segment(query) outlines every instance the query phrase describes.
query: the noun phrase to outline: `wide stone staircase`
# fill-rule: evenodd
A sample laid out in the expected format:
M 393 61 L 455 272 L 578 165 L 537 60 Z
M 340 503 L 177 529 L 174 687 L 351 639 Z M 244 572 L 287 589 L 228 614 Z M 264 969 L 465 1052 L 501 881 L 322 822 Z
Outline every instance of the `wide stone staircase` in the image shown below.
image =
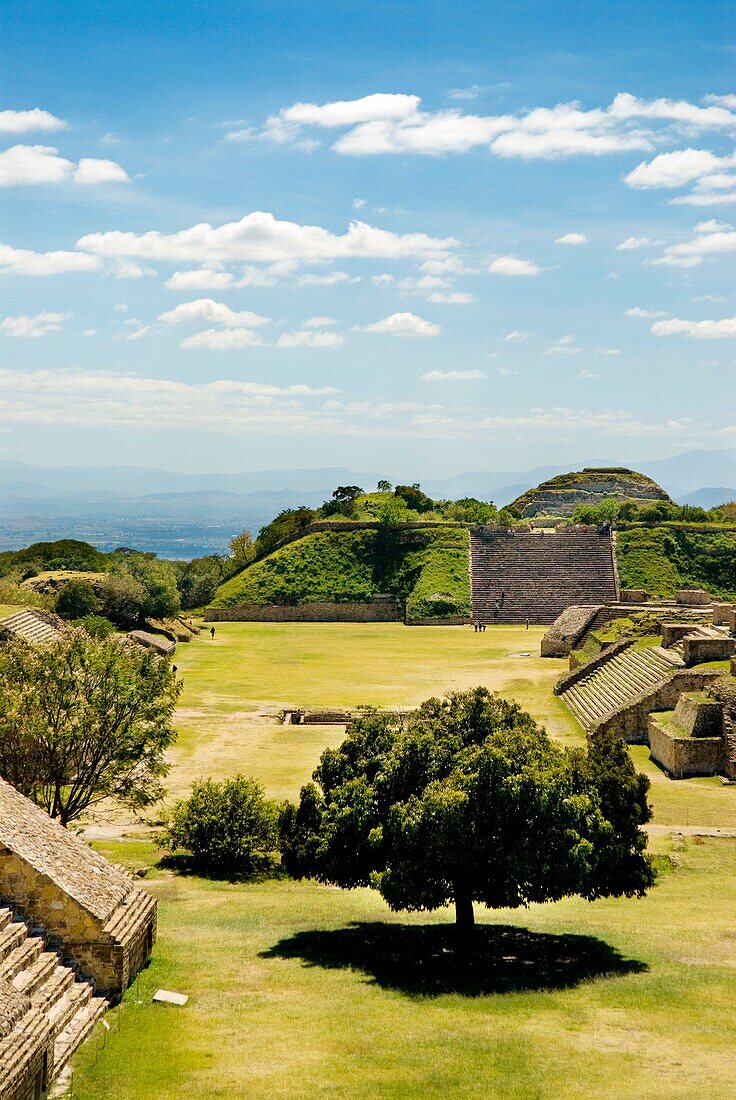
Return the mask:
M 561 693 L 561 697 L 584 728 L 590 730 L 596 728 L 607 718 L 631 704 L 641 695 L 657 688 L 666 682 L 675 670 L 684 666 L 681 658 L 670 650 L 656 646 L 641 650 L 629 647 L 599 667 L 595 668 Z
M 16 992 L 30 999 L 31 1006 L 44 1014 L 51 1025 L 54 1036 L 54 1076 L 57 1080 L 79 1045 L 88 1037 L 97 1021 L 108 1007 L 107 999 L 95 995 L 93 983 L 79 977 L 75 965 L 50 947 L 42 929 L 31 927 L 10 909 L 0 907 L 0 979 L 6 979 Z
M 534 532 L 509 534 L 481 529 L 471 534 L 472 607 L 474 621 L 484 623 L 520 623 L 528 619 L 531 623 L 550 624 L 570 605 L 603 605 L 618 602 L 612 539 L 600 535 L 594 530 L 566 530 L 553 533 Z

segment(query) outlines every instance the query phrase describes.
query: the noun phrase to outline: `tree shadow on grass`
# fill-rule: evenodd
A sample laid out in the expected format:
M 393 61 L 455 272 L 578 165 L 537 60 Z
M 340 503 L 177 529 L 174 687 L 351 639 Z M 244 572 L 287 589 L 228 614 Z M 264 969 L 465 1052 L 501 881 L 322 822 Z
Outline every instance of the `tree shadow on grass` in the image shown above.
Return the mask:
M 170 871 L 181 877 L 196 877 L 233 884 L 253 884 L 276 878 L 284 879 L 289 877 L 277 861 L 269 857 L 258 858 L 249 870 L 238 871 L 210 868 L 187 853 L 176 852 L 163 855 L 154 866 L 160 869 Z
M 300 959 L 308 966 L 362 971 L 374 984 L 410 995 L 436 996 L 455 992 L 470 997 L 525 991 L 548 991 L 569 988 L 588 980 L 644 972 L 647 968 L 643 962 L 624 959 L 613 947 L 592 936 L 543 934 L 518 927 L 498 925 L 477 925 L 472 951 L 458 951 L 453 925 L 410 925 L 376 922 L 355 922 L 341 929 L 300 932 L 261 953 L 262 958 Z

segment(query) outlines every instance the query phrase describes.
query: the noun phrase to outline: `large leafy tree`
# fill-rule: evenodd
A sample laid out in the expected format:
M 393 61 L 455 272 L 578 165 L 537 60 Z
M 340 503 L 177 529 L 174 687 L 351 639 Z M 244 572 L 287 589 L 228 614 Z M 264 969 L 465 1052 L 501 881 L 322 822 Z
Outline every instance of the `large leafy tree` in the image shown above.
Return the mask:
M 122 639 L 93 639 L 85 630 L 73 630 L 51 645 L 34 647 L 20 641 L 0 647 L 0 775 L 66 826 L 94 803 L 111 796 L 132 807 L 142 807 L 159 799 L 163 792 L 161 781 L 167 770 L 163 754 L 176 735 L 170 723 L 180 688 L 169 661 Z
M 475 901 L 491 907 L 515 907 L 576 894 L 591 900 L 600 896 L 641 895 L 652 884 L 653 875 L 640 826 L 649 819 L 648 780 L 635 772 L 623 742 L 611 735 L 596 738 L 586 751 L 560 748 L 518 705 L 480 688 L 427 701 L 403 722 L 376 713 L 352 722 L 341 746 L 324 751 L 312 783 L 302 789 L 299 805 L 285 804 L 280 820 L 284 866 L 296 877 L 312 877 L 347 888 L 370 885 L 378 889 L 392 910 L 432 910 L 454 901 L 458 930 L 467 934 L 473 927 Z

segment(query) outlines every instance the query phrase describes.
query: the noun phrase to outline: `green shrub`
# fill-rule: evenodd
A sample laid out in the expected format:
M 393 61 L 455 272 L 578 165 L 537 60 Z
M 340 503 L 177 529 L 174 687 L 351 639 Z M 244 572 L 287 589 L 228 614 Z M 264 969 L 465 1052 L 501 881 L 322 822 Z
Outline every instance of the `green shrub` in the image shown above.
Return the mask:
M 83 628 L 92 638 L 104 639 L 115 633 L 115 627 L 112 622 L 104 616 L 96 614 L 88 614 L 73 621 L 72 625 Z
M 142 617 L 146 599 L 146 590 L 140 582 L 126 572 L 116 572 L 108 575 L 102 585 L 100 592 L 101 611 L 121 630 L 130 630 L 137 626 Z
M 88 581 L 80 579 L 66 582 L 59 592 L 55 602 L 55 612 L 66 620 L 76 620 L 92 614 L 96 611 L 99 605 L 98 599 L 92 586 Z
M 278 805 L 266 798 L 262 786 L 254 779 L 240 774 L 218 783 L 211 779 L 195 781 L 189 798 L 178 802 L 174 807 L 161 843 L 169 851 L 183 850 L 189 852 L 201 868 L 216 874 L 238 874 L 249 873 L 269 862 L 278 847 Z

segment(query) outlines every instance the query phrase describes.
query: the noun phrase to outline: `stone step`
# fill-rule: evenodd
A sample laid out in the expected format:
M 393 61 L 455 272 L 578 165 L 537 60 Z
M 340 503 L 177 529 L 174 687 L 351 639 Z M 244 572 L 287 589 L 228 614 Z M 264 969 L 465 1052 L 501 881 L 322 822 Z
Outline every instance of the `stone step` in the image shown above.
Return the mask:
M 27 937 L 27 926 L 21 921 L 12 921 L 4 927 L 0 933 L 0 967 L 9 954 L 17 948 Z
M 4 929 L 13 919 L 13 911 L 9 908 L 0 907 L 0 930 Z
M 16 974 L 12 981 L 13 988 L 18 992 L 23 993 L 30 997 L 50 979 L 58 965 L 58 957 L 55 952 L 41 951 L 34 963 Z
M 33 993 L 32 1002 L 44 1011 L 50 1011 L 51 1007 L 56 1004 L 75 983 L 76 975 L 74 970 L 70 967 L 59 963 L 57 955 L 57 966 L 47 980 Z
M 48 1010 L 48 1017 L 54 1031 L 57 1036 L 64 1030 L 77 1012 L 88 1004 L 92 997 L 94 991 L 93 986 L 90 982 L 82 981 L 75 981 Z
M 11 982 L 16 975 L 33 964 L 41 953 L 43 949 L 43 943 L 38 937 L 26 937 L 16 948 L 7 955 L 0 965 L 0 976 Z
M 96 1023 L 102 1016 L 108 1006 L 106 1000 L 101 997 L 92 997 L 83 1007 L 79 1008 L 63 1030 L 58 1034 L 54 1047 L 54 1054 L 55 1072 L 58 1074 L 70 1060 L 76 1050 L 92 1031 Z

